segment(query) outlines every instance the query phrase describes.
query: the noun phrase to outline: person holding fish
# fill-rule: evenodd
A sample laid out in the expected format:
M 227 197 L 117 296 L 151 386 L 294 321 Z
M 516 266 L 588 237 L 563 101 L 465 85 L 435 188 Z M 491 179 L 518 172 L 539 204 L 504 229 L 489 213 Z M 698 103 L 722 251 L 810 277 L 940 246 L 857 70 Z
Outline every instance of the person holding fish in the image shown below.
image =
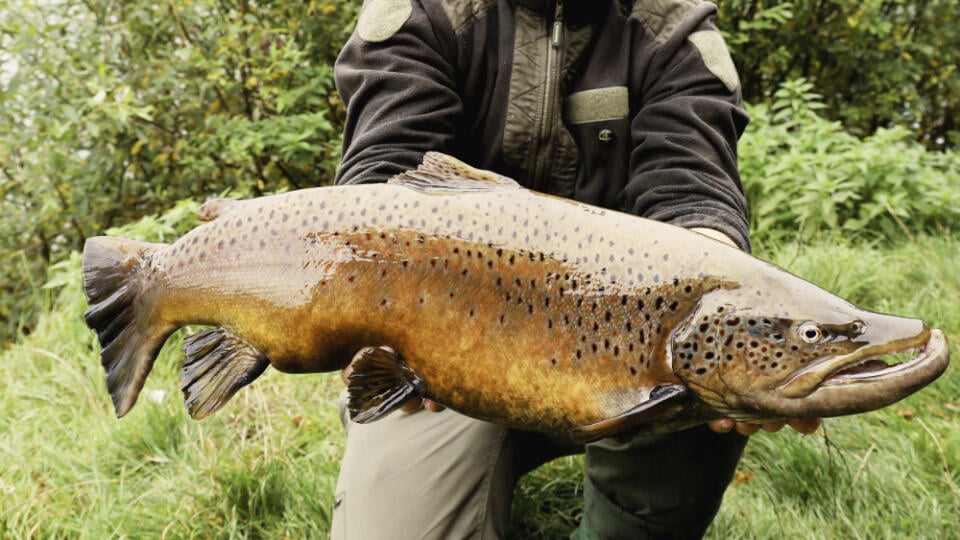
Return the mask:
M 354 32 L 335 66 L 336 82 L 348 112 L 337 184 L 382 182 L 419 164 L 426 151 L 442 151 L 475 166 L 506 175 L 538 191 L 686 227 L 749 251 L 747 209 L 737 169 L 736 143 L 748 120 L 742 104 L 737 72 L 714 22 L 715 5 L 694 0 L 366 0 Z M 505 535 L 513 486 L 522 474 L 559 455 L 585 451 L 584 515 L 574 538 L 701 537 L 716 513 L 749 435 L 762 427 L 722 419 L 674 434 L 612 437 L 584 446 L 544 435 L 511 430 L 450 412 L 412 414 L 419 409 L 443 411 L 438 404 L 413 400 L 399 413 L 363 426 L 345 419 L 347 444 L 337 488 L 332 538 L 499 538 Z M 816 419 L 791 421 L 796 430 L 810 434 L 820 423 Z M 780 429 L 784 423 L 762 425 L 767 432 Z

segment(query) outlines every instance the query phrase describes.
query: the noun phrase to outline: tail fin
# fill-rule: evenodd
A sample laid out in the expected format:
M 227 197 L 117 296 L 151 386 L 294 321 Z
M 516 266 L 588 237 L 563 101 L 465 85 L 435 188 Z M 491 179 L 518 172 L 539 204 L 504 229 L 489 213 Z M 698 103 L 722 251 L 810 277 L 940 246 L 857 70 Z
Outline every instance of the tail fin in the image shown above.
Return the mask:
M 89 306 L 84 316 L 87 325 L 97 333 L 101 346 L 101 362 L 106 371 L 106 382 L 118 417 L 124 416 L 135 403 L 162 345 L 175 328 L 155 328 L 149 326 L 150 313 L 137 300 L 144 286 L 140 274 L 146 255 L 165 245 L 146 243 L 111 237 L 94 237 L 87 239 L 84 247 L 82 266 L 83 282 Z

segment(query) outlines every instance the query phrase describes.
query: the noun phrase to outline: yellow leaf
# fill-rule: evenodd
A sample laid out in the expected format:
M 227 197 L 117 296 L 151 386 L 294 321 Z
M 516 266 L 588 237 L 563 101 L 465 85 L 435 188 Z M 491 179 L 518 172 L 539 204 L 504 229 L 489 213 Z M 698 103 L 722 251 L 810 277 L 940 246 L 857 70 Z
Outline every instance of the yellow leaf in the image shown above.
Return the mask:
M 849 27 L 854 28 L 858 27 L 858 19 L 852 15 L 847 17 L 846 21 Z
M 144 140 L 138 140 L 133 146 L 131 149 L 131 155 L 135 156 L 138 155 L 144 144 Z
M 908 52 L 906 51 L 902 51 L 901 54 L 902 59 L 906 61 L 912 61 L 913 59 L 912 55 Z
M 250 76 L 247 81 L 247 85 L 252 88 L 252 87 L 256 87 L 258 85 L 259 81 L 258 77 L 254 76 Z

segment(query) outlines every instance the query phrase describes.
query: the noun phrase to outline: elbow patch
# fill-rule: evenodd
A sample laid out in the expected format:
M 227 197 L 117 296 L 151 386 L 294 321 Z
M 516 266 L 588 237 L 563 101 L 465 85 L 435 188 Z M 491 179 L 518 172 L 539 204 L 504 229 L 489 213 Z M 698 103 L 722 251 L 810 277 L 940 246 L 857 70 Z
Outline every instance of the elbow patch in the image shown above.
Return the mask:
M 714 30 L 704 30 L 692 33 L 688 36 L 688 40 L 698 51 L 707 69 L 721 81 L 731 93 L 736 91 L 740 84 L 738 73 L 723 39 L 720 33 Z
M 365 4 L 357 22 L 356 31 L 360 38 L 368 42 L 382 42 L 393 36 L 409 18 L 412 13 L 412 0 L 370 0 Z

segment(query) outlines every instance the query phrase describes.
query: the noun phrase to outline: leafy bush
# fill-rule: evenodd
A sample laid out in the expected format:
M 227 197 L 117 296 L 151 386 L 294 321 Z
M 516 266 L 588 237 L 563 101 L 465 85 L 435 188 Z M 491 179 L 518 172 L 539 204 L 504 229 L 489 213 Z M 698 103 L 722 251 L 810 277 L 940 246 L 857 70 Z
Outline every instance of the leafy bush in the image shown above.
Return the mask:
M 776 94 L 770 106 L 750 107 L 752 121 L 740 144 L 740 168 L 751 209 L 751 222 L 754 238 L 759 241 L 808 240 L 818 235 L 836 240 L 854 237 L 866 240 L 886 240 L 909 239 L 918 233 L 960 229 L 960 153 L 928 151 L 913 140 L 910 133 L 903 128 L 881 129 L 861 140 L 845 131 L 839 122 L 822 119 L 815 112 L 823 107 L 819 94 L 812 93 L 812 83 L 799 80 L 785 84 Z
M 83 240 L 109 228 L 173 206 L 176 201 L 189 198 L 199 200 L 227 190 L 250 194 L 321 184 L 330 179 L 338 162 L 342 112 L 333 86 L 332 63 L 351 30 L 360 1 L 259 2 L 248 0 L 95 1 L 79 0 L 34 3 L 0 2 L 0 231 L 0 344 L 22 326 L 26 331 L 44 302 L 33 283 L 42 283 L 45 269 L 81 247 Z
M 746 99 L 753 104 L 769 102 L 775 90 L 787 81 L 799 78 L 809 79 L 824 96 L 825 116 L 840 121 L 855 135 L 866 136 L 883 127 L 902 126 L 930 148 L 956 148 L 960 143 L 960 46 L 960 0 L 917 1 L 909 0 L 862 1 L 834 0 L 811 2 L 785 0 L 723 0 L 718 2 L 720 9 L 720 27 L 726 31 L 731 51 L 740 71 Z

